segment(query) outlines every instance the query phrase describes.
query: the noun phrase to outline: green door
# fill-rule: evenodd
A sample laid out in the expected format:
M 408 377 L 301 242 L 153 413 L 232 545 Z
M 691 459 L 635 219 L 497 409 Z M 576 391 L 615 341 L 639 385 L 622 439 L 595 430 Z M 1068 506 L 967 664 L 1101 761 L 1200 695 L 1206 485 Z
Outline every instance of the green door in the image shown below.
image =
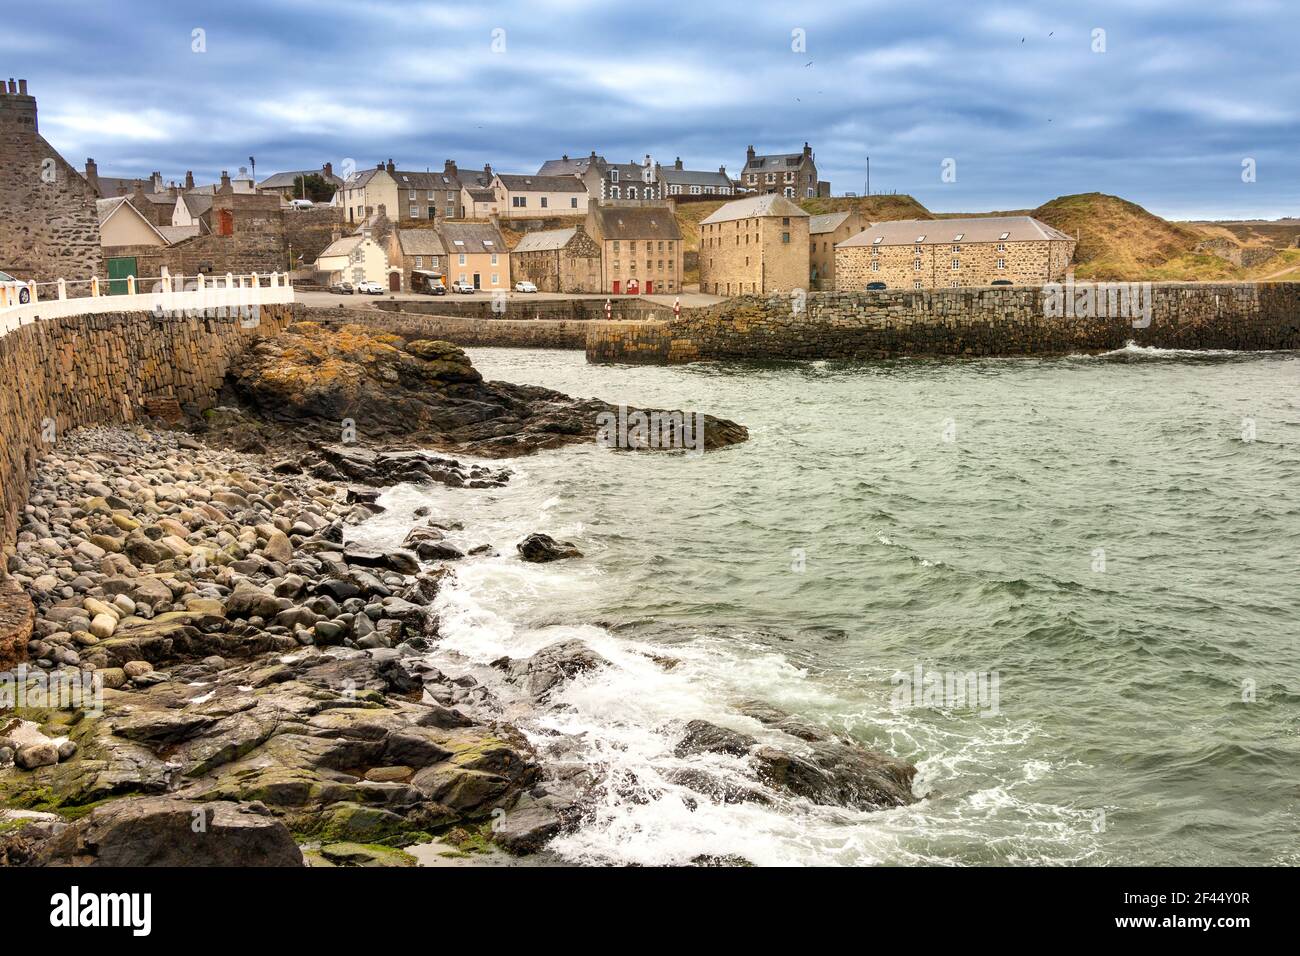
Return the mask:
M 109 282 L 109 295 L 122 295 L 128 292 L 127 277 L 137 275 L 137 261 L 135 257 L 117 257 L 107 259 L 107 266 Z

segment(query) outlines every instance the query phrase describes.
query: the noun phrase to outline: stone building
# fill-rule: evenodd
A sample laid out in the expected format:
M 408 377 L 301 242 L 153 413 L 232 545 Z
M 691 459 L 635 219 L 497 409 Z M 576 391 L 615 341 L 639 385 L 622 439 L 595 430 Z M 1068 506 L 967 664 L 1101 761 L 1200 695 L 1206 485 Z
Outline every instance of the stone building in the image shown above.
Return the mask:
M 656 177 L 656 166 L 647 153 L 642 163 L 609 163 L 599 159 L 594 152 L 585 165 L 581 178 L 592 201 L 620 200 L 655 201 L 663 198 L 660 183 Z
M 810 242 L 810 288 L 819 291 L 826 291 L 835 289 L 834 278 L 835 248 L 837 244 L 857 234 L 868 225 L 857 210 L 845 210 L 827 214 L 811 216 L 809 224 Z
M 387 238 L 388 253 L 390 268 L 395 266 L 395 271 L 390 271 L 388 279 L 389 291 L 412 291 L 412 275 L 422 273 L 430 280 L 446 287 L 446 249 L 436 229 L 423 228 L 418 229 L 392 229 Z
M 877 223 L 838 244 L 835 250 L 835 289 L 842 291 L 861 291 L 878 282 L 888 289 L 958 288 L 990 285 L 1040 285 L 1063 277 L 1072 259 L 1077 240 L 1029 216 L 1011 216 L 932 220 L 906 220 Z
M 367 228 L 360 233 L 336 239 L 320 253 L 316 260 L 315 269 L 323 284 L 332 285 L 342 282 L 349 282 L 354 285 L 363 281 L 373 281 L 389 288 L 390 261 L 383 245 L 374 239 Z
M 437 221 L 446 218 L 457 218 L 464 214 L 461 199 L 462 185 L 455 162 L 447 160 L 442 173 L 399 170 L 390 158 L 386 163 L 379 163 L 375 168 L 354 172 L 343 182 L 341 204 L 346 222 L 358 224 L 365 221 L 381 204 L 387 208 L 395 221 L 420 219 Z
M 753 145 L 747 147 L 746 159 L 738 183 L 747 190 L 763 194 L 778 194 L 792 200 L 817 197 L 830 195 L 830 183 L 818 179 L 815 157 L 809 144 L 805 142 L 801 152 L 788 154 L 756 154 Z
M 808 288 L 810 263 L 809 214 L 780 194 L 768 194 L 732 201 L 701 221 L 699 257 L 700 291 L 718 295 L 759 294 Z
M 667 204 L 633 205 L 594 203 L 589 207 L 586 230 L 600 247 L 601 279 L 599 291 L 615 294 L 634 294 L 675 293 L 681 290 L 683 263 L 682 236 L 674 213 Z
M 657 175 L 661 182 L 666 197 L 681 195 L 714 195 L 731 196 L 735 191 L 735 186 L 726 173 L 725 166 L 720 166 L 717 171 L 697 170 L 686 170 L 679 156 L 671 167 L 661 167 L 657 169 Z
M 332 164 L 326 161 L 320 169 L 289 171 L 274 174 L 256 185 L 259 193 L 276 193 L 286 200 L 311 197 L 301 195 L 303 185 L 298 181 L 313 175 L 320 176 L 325 183 L 337 189 L 342 188 L 343 180 L 334 174 Z
M 526 280 L 534 283 L 539 291 L 565 293 L 597 293 L 602 291 L 601 254 L 600 246 L 587 232 L 583 224 L 565 229 L 531 232 L 525 235 L 511 253 L 511 273 L 515 282 Z
M 28 93 L 26 80 L 0 82 L 0 270 L 24 281 L 51 282 L 61 278 L 81 281 L 102 273 L 102 258 L 95 196 L 83 177 L 39 133 L 36 98 Z M 68 294 L 84 294 L 85 286 L 72 289 Z

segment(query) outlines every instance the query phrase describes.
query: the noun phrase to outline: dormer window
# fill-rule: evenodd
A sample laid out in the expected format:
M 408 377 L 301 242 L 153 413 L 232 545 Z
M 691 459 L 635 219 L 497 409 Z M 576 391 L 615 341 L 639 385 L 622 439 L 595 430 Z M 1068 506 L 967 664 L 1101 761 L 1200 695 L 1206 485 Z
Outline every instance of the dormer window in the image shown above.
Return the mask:
M 609 172 L 611 182 L 618 182 L 618 177 L 619 171 L 616 169 L 611 169 Z

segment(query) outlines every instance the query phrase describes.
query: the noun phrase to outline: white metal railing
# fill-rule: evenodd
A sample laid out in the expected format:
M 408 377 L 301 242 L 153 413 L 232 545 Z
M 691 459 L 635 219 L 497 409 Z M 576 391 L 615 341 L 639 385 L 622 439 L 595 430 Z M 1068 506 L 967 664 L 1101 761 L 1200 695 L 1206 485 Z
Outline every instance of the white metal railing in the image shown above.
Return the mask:
M 165 266 L 160 276 L 104 280 L 95 277 L 85 280 L 59 280 L 43 283 L 30 282 L 0 283 L 0 335 L 40 320 L 86 314 L 146 311 L 169 317 L 196 317 L 224 310 L 229 314 L 243 315 L 256 306 L 295 302 L 295 293 L 287 275 L 282 273 L 236 275 L 228 273 L 223 277 L 171 275 Z M 79 291 L 84 286 L 85 295 L 69 296 L 69 289 Z M 109 294 L 113 287 L 123 289 L 117 294 Z

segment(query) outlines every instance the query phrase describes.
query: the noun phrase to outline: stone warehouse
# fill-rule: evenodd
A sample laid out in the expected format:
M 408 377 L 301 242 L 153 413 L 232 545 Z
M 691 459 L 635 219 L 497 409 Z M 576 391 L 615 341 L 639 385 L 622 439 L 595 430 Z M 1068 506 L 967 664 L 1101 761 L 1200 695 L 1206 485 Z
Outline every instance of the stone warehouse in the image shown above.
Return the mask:
M 60 278 L 87 279 L 100 273 L 102 261 L 95 196 L 80 173 L 63 159 L 39 133 L 36 98 L 28 93 L 26 80 L 0 82 L 0 270 L 23 280 L 50 282 Z
M 600 245 L 588 235 L 583 224 L 570 228 L 526 233 L 511 253 L 511 271 L 514 281 L 528 280 L 534 283 L 539 291 L 563 293 L 596 293 L 602 290 Z
M 600 292 L 629 295 L 679 292 L 681 288 L 683 261 L 682 235 L 674 213 L 667 205 L 631 205 L 594 203 L 589 207 L 586 230 L 599 246 L 601 262 Z
M 787 199 L 775 193 L 732 201 L 701 221 L 699 257 L 700 292 L 720 295 L 761 294 L 808 288 L 810 261 L 809 214 Z
M 1063 277 L 1073 257 L 1076 239 L 1029 216 L 928 220 L 903 220 L 877 223 L 835 246 L 835 289 L 842 291 L 859 291 L 869 288 L 907 289 L 958 288 L 991 285 L 1040 285 Z
M 810 288 L 819 291 L 830 291 L 835 289 L 834 274 L 836 245 L 861 232 L 868 225 L 856 209 L 812 216 L 809 223 L 810 243 Z

